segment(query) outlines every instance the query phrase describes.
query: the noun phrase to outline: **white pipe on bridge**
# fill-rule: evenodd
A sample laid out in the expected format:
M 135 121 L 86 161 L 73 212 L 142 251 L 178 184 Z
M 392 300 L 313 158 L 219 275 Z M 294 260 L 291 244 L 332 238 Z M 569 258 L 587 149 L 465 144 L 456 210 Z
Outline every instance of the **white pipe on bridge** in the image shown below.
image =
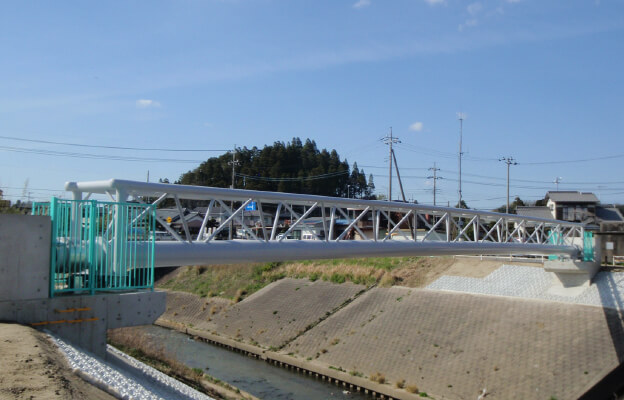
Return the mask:
M 442 215 L 446 213 L 468 218 L 478 215 L 484 220 L 489 217 L 492 221 L 503 217 L 509 222 L 531 221 L 536 223 L 557 224 L 565 223 L 566 226 L 574 226 L 583 227 L 583 224 L 536 217 L 529 217 L 513 214 L 506 214 L 489 211 L 463 209 L 407 203 L 376 200 L 364 200 L 360 199 L 331 197 L 316 195 L 234 189 L 172 184 L 142 182 L 119 179 L 110 179 L 101 181 L 79 182 L 66 182 L 65 190 L 74 193 L 91 193 L 106 194 L 112 192 L 119 192 L 126 195 L 156 197 L 166 194 L 170 199 L 177 195 L 180 199 L 191 200 L 202 200 L 218 198 L 224 201 L 244 201 L 248 199 L 256 199 L 261 201 L 312 206 L 315 202 L 326 207 L 331 206 L 362 208 L 370 207 L 375 209 L 396 211 L 401 210 L 412 210 L 422 213 L 429 213 L 433 215 Z M 126 199 L 118 199 L 115 201 L 122 201 Z
M 247 240 L 231 240 L 233 241 L 193 242 L 195 243 L 161 241 L 155 243 L 155 267 L 226 264 L 254 262 L 268 262 L 290 260 L 330 259 L 339 258 L 385 257 L 464 255 L 529 255 L 567 255 L 571 257 L 577 256 L 579 250 L 574 246 L 547 245 L 526 243 L 452 242 L 405 242 L 344 241 L 336 242 L 285 240 L 281 242 L 262 242 Z

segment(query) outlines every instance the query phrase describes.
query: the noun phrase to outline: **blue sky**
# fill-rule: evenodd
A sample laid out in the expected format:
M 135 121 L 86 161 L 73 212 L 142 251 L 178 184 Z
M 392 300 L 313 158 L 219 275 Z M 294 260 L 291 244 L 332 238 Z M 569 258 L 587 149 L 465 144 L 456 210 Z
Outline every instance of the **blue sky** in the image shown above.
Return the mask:
M 475 0 L 337 0 L 315 1 L 287 0 L 191 0 L 187 1 L 61 2 L 1 2 L 0 12 L 0 186 L 12 201 L 20 199 L 26 179 L 32 200 L 62 193 L 64 182 L 116 178 L 144 180 L 149 169 L 151 178 L 176 179 L 199 162 L 222 152 L 171 152 L 83 148 L 14 140 L 10 138 L 111 146 L 178 149 L 231 149 L 234 145 L 252 147 L 298 137 L 314 139 L 320 148 L 332 148 L 373 175 L 379 193 L 387 192 L 387 147 L 380 140 L 390 129 L 403 141 L 395 148 L 407 196 L 423 203 L 432 203 L 430 169 L 435 161 L 440 170 L 438 202 L 457 203 L 458 112 L 464 112 L 463 197 L 471 207 L 490 209 L 505 203 L 506 166 L 497 159 L 512 156 L 519 163 L 511 168 L 511 193 L 532 201 L 555 189 L 554 178 L 561 177 L 560 189 L 595 191 L 604 203 L 624 202 L 624 178 L 620 172 L 624 156 L 624 0 Z M 142 157 L 153 161 L 134 161 L 68 157 L 66 152 L 111 157 Z

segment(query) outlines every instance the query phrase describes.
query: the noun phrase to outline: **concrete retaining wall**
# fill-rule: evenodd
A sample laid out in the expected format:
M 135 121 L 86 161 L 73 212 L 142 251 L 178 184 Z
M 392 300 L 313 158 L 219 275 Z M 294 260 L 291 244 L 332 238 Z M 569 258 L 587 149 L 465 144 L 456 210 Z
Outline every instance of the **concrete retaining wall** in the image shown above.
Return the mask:
M 50 258 L 51 224 L 50 218 L 45 216 L 36 216 L 13 214 L 0 214 L 0 301 L 47 298 L 49 294 L 49 272 Z

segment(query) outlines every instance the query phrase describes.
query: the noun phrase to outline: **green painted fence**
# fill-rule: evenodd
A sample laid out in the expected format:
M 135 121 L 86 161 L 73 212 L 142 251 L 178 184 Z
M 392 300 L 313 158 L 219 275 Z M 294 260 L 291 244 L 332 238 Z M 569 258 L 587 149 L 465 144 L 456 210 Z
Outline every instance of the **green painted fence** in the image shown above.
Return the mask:
M 105 202 L 93 200 L 64 200 L 53 198 L 50 203 L 34 203 L 33 208 L 33 215 L 50 215 L 52 223 L 52 236 L 50 278 L 50 297 L 62 294 L 93 294 L 104 291 L 123 290 L 154 289 L 154 248 L 155 212 L 153 206 L 144 204 Z

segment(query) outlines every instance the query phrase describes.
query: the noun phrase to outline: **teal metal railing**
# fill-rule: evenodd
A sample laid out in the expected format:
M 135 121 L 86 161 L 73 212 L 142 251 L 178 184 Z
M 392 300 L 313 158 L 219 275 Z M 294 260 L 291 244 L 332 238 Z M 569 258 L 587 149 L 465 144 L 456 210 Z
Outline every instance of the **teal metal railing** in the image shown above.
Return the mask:
M 593 232 L 583 230 L 583 246 L 582 253 L 583 261 L 594 261 L 594 243 Z M 564 244 L 563 235 L 558 232 L 550 231 L 548 237 L 550 243 L 559 245 Z M 551 261 L 559 258 L 560 257 L 556 255 L 552 255 L 548 257 Z
M 562 245 L 563 243 L 563 235 L 559 232 L 554 231 L 550 231 L 548 234 L 548 241 L 553 244 L 556 245 Z M 547 257 L 550 260 L 555 260 L 559 259 L 560 255 L 551 255 Z
M 583 231 L 583 261 L 595 261 L 594 250 L 594 243 L 593 232 Z
M 33 215 L 50 215 L 52 224 L 50 270 L 50 297 L 62 294 L 94 294 L 101 291 L 124 290 L 153 289 L 154 281 L 154 247 L 155 215 L 154 206 L 145 204 L 105 202 L 93 200 L 64 200 L 54 198 L 48 203 L 34 203 L 33 208 Z

